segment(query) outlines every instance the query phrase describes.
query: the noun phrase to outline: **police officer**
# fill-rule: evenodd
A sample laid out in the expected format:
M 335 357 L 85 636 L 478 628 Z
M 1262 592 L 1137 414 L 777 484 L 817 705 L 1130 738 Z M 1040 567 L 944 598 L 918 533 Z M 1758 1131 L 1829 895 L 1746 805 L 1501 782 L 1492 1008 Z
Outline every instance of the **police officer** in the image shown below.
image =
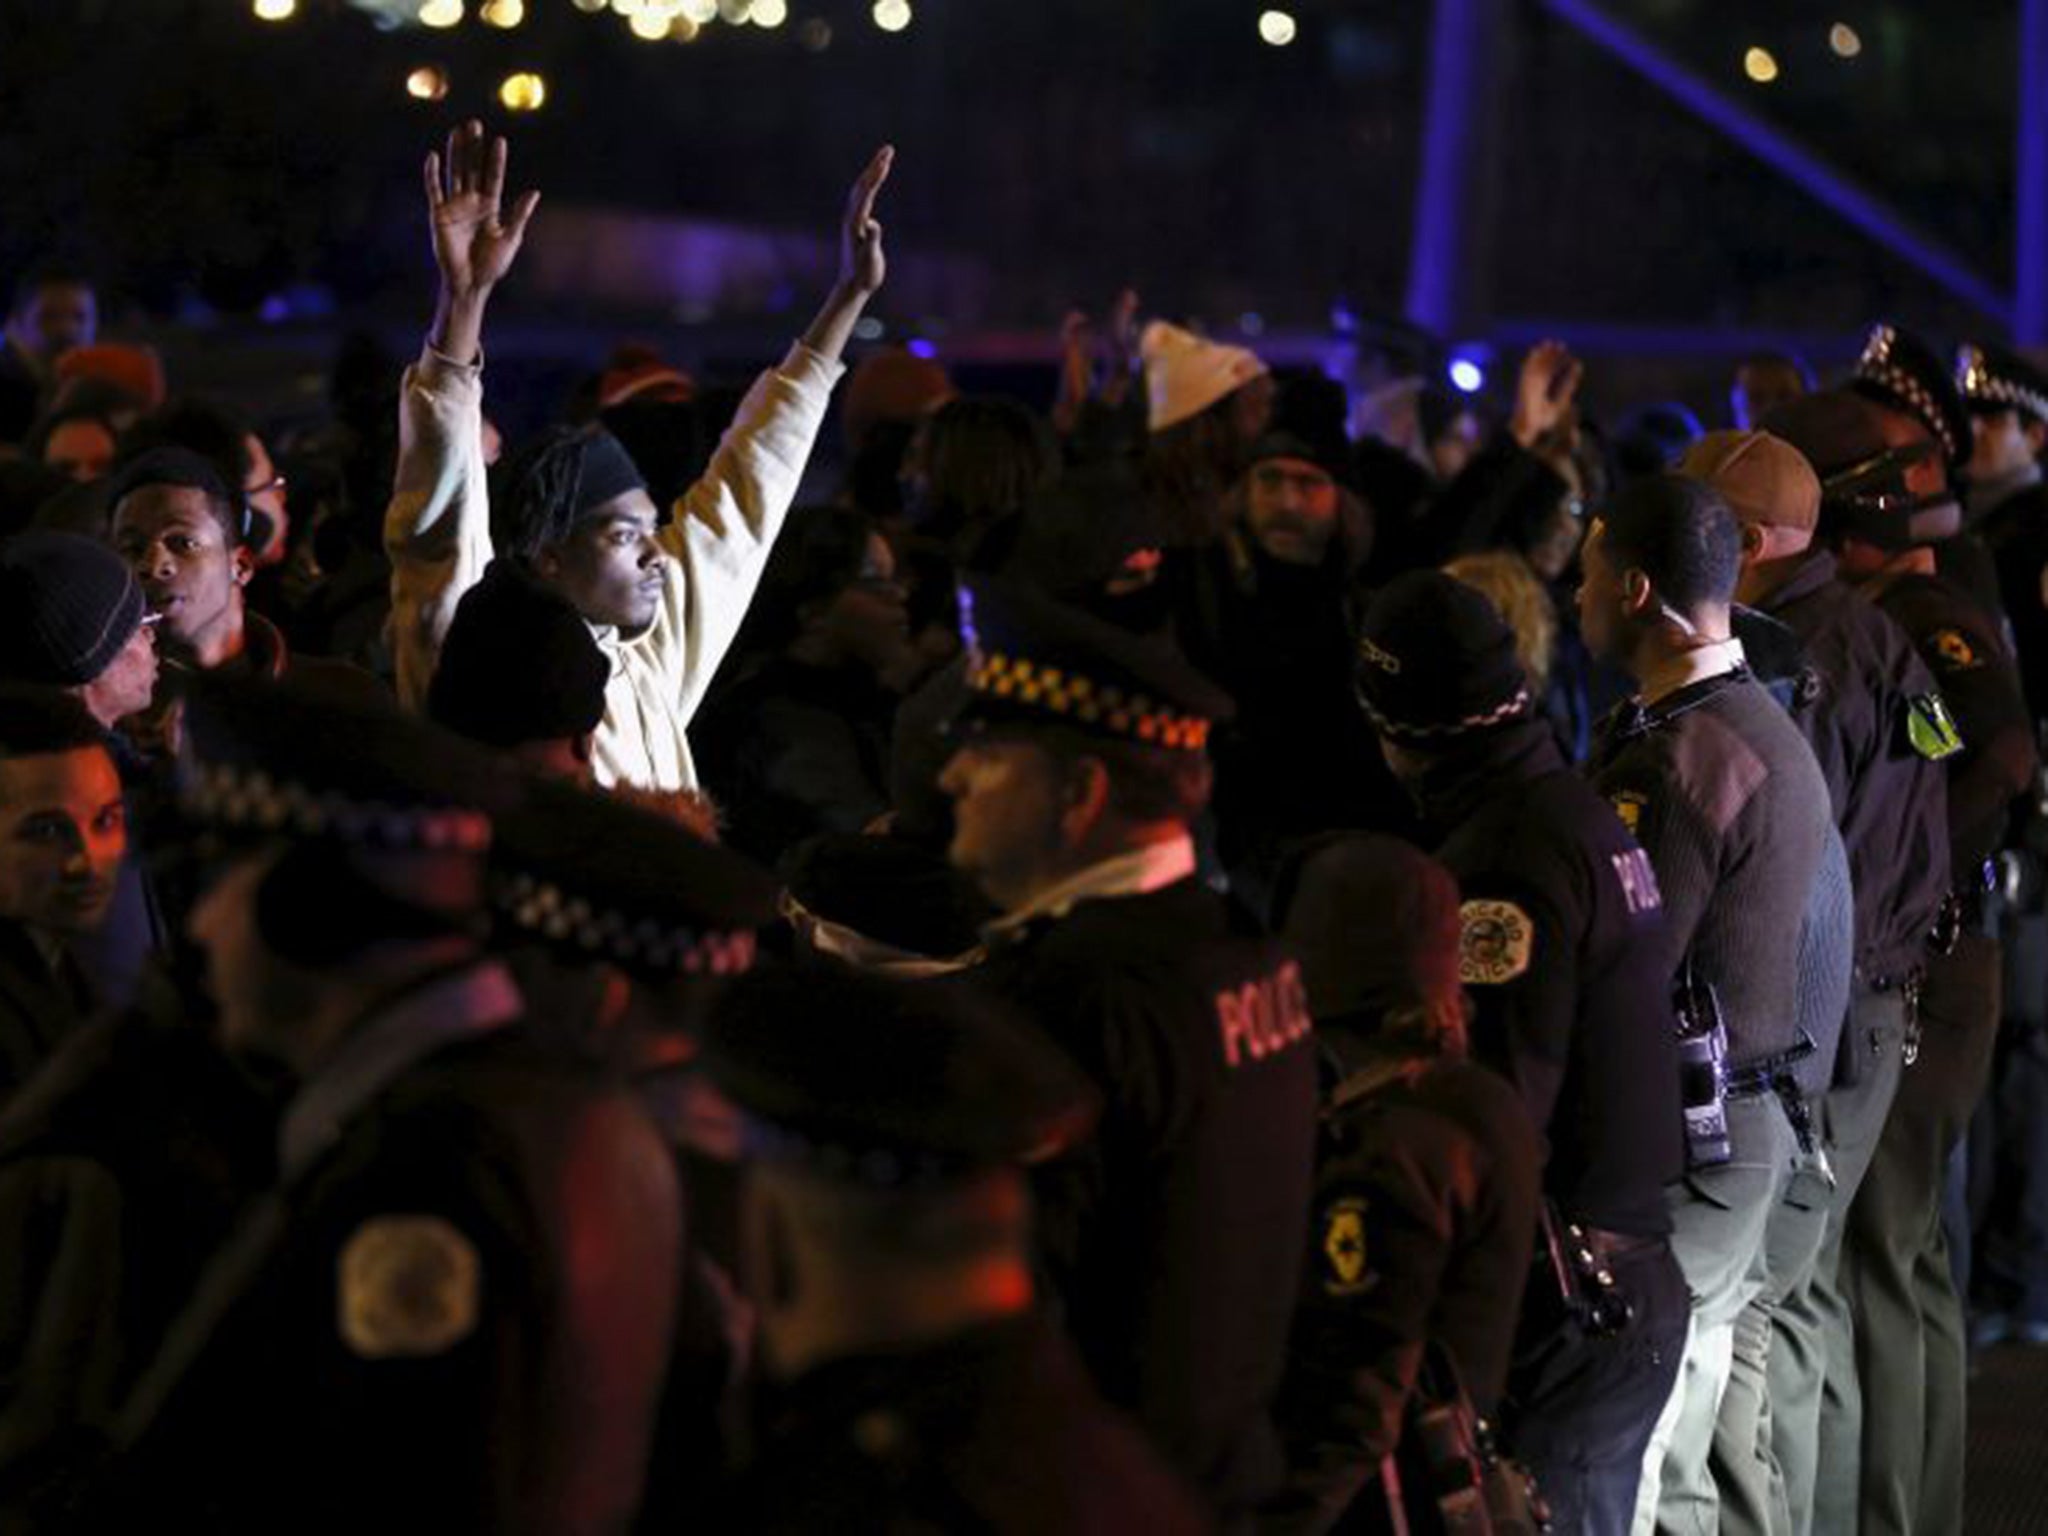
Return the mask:
M 458 740 L 392 713 L 342 711 L 275 684 L 201 678 L 187 698 L 188 813 L 227 840 L 227 857 L 192 917 L 229 1050 L 275 1061 L 297 1083 L 278 1132 L 278 1183 L 217 1257 L 119 1418 L 128 1529 L 144 1509 L 172 1507 L 211 1530 L 360 1530 L 375 1524 L 517 1531 L 617 1528 L 632 1518 L 645 1472 L 675 1304 L 680 1215 L 673 1162 L 632 1099 L 528 1040 L 518 988 L 478 944 L 492 820 L 514 793 Z
M 1948 884 L 1943 708 L 1931 676 L 1901 628 L 1839 580 L 1834 554 L 1814 540 L 1821 509 L 1820 481 L 1802 452 L 1767 432 L 1708 433 L 1677 466 L 1720 492 L 1739 523 L 1742 549 L 1737 599 L 1794 630 L 1817 683 L 1794 710 L 1826 778 L 1852 875 L 1855 927 L 1849 1017 L 1838 1053 L 1815 1062 L 1832 1190 L 1804 1181 L 1773 1220 L 1792 1230 L 1766 1248 L 1792 1256 L 1790 1268 L 1772 1263 L 1776 1305 L 1768 1316 L 1769 1461 L 1716 1458 L 1724 1526 L 1766 1500 L 1799 1532 L 1811 1524 L 1815 1478 L 1823 1471 L 1841 1486 L 1854 1486 L 1858 1422 L 1853 1324 L 1838 1278 L 1844 1224 L 1896 1091 L 1904 1033 L 1904 991 Z M 1860 405 L 1843 395 L 1783 408 L 1793 428 Z M 1799 1237 L 1801 1209 L 1821 1220 L 1820 1232 Z
M 1479 593 L 1437 572 L 1415 572 L 1388 583 L 1366 611 L 1359 640 L 1358 693 L 1393 770 L 1409 787 L 1462 891 L 1460 975 L 1475 1004 L 1473 1055 L 1510 1077 L 1549 1148 L 1542 1189 L 1551 1210 L 1551 1237 L 1528 1293 L 1510 1385 L 1512 1441 L 1542 1482 L 1562 1530 L 1627 1531 L 1651 1426 L 1674 1381 L 1686 1326 L 1685 1286 L 1669 1247 L 1664 1187 L 1682 1171 L 1679 1079 L 1660 895 L 1652 866 L 1611 808 L 1569 768 L 1533 707 L 1506 622 Z M 1624 1306 L 1600 1305 L 1608 1276 Z
M 1634 825 L 1663 891 L 1667 917 L 1662 958 L 1680 976 L 1687 1058 L 1687 1175 L 1671 1198 L 1675 1250 L 1692 1296 L 1692 1315 L 1679 1382 L 1658 1420 L 1637 1505 L 1636 1524 L 1713 1529 L 1719 1506 L 1710 1455 L 1730 1368 L 1734 1325 L 1764 1284 L 1759 1269 L 1770 1216 L 1784 1194 L 1795 1151 L 1796 1109 L 1772 1089 L 1779 1073 L 1813 1047 L 1798 1029 L 1799 942 L 1826 845 L 1830 811 L 1825 781 L 1797 727 L 1750 673 L 1729 625 L 1741 545 L 1734 518 L 1719 495 L 1698 481 L 1667 475 L 1638 481 L 1613 500 L 1595 522 L 1586 544 L 1579 610 L 1588 645 L 1636 680 L 1637 697 L 1607 724 L 1591 763 L 1593 782 Z
M 1874 326 L 1852 372 L 1846 391 L 1875 407 L 1875 417 L 1887 448 L 1900 453 L 1906 492 L 1914 500 L 1916 527 L 1934 551 L 1937 572 L 1961 588 L 1986 612 L 1996 614 L 2002 608 L 2001 579 L 1984 540 L 1971 529 L 1956 488 L 1975 450 L 1973 424 L 1950 368 L 1934 348 L 1912 332 L 1882 322 Z
M 1407 1432 L 1416 1414 L 1441 1400 L 1445 1384 L 1427 1379 L 1446 1357 L 1475 1414 L 1492 1418 L 1505 1388 L 1516 1322 L 1515 1309 L 1500 1305 L 1526 1282 L 1539 1198 L 1541 1145 L 1519 1096 L 1502 1076 L 1467 1059 L 1466 1002 L 1457 974 L 1461 932 L 1457 883 L 1436 860 L 1393 838 L 1341 832 L 1318 842 L 1282 886 L 1284 935 L 1301 961 L 1323 1059 L 1323 1110 L 1309 1260 L 1278 1412 L 1291 1470 L 1286 1496 L 1262 1517 L 1265 1529 L 1396 1528 L 1411 1499 L 1434 1499 L 1422 1436 Z M 1381 1463 L 1399 1451 L 1411 1475 L 1380 1476 Z
M 754 1416 L 756 1451 L 709 1528 L 766 1532 L 973 1530 L 996 1532 L 1185 1532 L 1207 1528 L 1198 1503 L 1171 1475 L 1135 1426 L 1105 1405 L 1034 1294 L 1027 1166 L 1073 1147 L 1091 1128 L 1097 1100 L 1085 1079 L 1036 1029 L 951 982 L 908 983 L 840 969 L 757 974 L 720 1004 L 706 1036 L 706 1073 L 742 1114 L 748 1275 L 765 1381 Z
M 1907 633 L 1937 681 L 1958 738 L 1945 758 L 1952 890 L 1939 943 L 1907 995 L 1906 1074 L 1849 1219 L 1843 1266 L 1845 1288 L 1856 1311 L 1863 1417 L 1858 1509 L 1831 1505 L 1832 1489 L 1817 1490 L 1815 1525 L 1860 1518 L 1866 1531 L 1958 1530 L 1962 1506 L 1965 1347 L 1963 1318 L 1950 1271 L 1940 1212 L 1948 1162 L 1984 1089 L 1998 1020 L 1998 945 L 1985 926 L 1986 865 L 2002 838 L 2009 805 L 2030 783 L 2038 759 L 2018 678 L 1996 620 L 1960 586 L 1938 574 L 1933 540 L 1948 523 L 1938 492 L 1915 490 L 1913 476 L 1927 461 L 1924 450 L 1892 447 L 1879 412 L 1840 411 L 1791 434 L 1822 476 L 1824 523 L 1844 573 Z
M 1280 1373 L 1306 1229 L 1314 1135 L 1314 1057 L 1298 968 L 1254 922 L 1199 882 L 1189 827 L 1205 805 L 1210 779 L 1203 745 L 1230 703 L 1162 642 L 1134 636 L 1027 588 L 992 584 L 969 592 L 963 611 L 971 693 L 961 726 L 969 733 L 941 774 L 956 820 L 948 856 L 1001 908 L 980 975 L 992 992 L 1022 1004 L 1094 1080 L 1106 1103 L 1100 1135 L 1042 1173 L 1043 1249 L 1070 1329 L 1105 1396 L 1134 1413 L 1168 1457 L 1227 1521 L 1250 1511 L 1281 1470 L 1266 1410 Z
M 2004 1027 L 1992 1090 L 1973 1124 L 1970 1144 L 1971 1198 L 1983 1200 L 1972 1328 L 1973 1342 L 1989 1345 L 2009 1337 L 2048 1343 L 2048 1076 L 2048 913 L 2044 910 L 2044 854 L 2048 854 L 2048 818 L 2038 796 L 2018 817 L 2001 860 L 2001 940 L 2004 951 Z M 1969 518 L 1994 555 L 2024 689 L 2038 735 L 2048 717 L 2048 486 L 2043 484 L 2042 453 L 2048 446 L 2048 376 L 2015 353 L 1988 344 L 1960 349 L 1956 375 L 1976 434 L 1965 497 Z

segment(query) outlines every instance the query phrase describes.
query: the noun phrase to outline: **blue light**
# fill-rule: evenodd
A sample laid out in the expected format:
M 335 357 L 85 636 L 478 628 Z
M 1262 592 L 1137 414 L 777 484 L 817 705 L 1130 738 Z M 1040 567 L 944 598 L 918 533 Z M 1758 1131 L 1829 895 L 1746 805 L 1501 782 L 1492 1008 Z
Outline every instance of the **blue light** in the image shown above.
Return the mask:
M 1451 361 L 1448 370 L 1449 380 L 1455 388 L 1466 394 L 1475 394 L 1485 386 L 1485 374 L 1483 368 L 1473 359 L 1460 357 Z
M 920 337 L 912 340 L 908 344 L 907 350 L 913 355 L 921 359 L 932 359 L 936 357 L 937 351 L 936 345 L 931 341 Z

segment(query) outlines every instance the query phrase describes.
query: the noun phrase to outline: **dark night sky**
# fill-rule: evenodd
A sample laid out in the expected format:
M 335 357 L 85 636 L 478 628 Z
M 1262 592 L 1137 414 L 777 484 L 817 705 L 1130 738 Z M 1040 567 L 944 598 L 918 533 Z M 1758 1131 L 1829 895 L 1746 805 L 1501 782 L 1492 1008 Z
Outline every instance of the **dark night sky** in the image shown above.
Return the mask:
M 1254 25 L 1267 0 L 920 0 L 910 30 L 886 37 L 867 20 L 867 0 L 789 0 L 791 21 L 776 32 L 716 25 L 690 46 L 632 40 L 617 16 L 583 16 L 566 0 L 532 0 L 517 31 L 383 32 L 340 0 L 304 0 L 290 23 L 258 23 L 244 0 L 0 0 L 0 176 L 10 190 L 0 269 L 57 246 L 86 255 L 152 314 L 197 294 L 233 313 L 296 280 L 328 285 L 349 308 L 418 291 L 417 157 L 456 114 L 484 108 L 508 68 L 539 66 L 552 87 L 546 110 L 514 121 L 518 170 L 557 198 L 812 228 L 826 224 L 867 147 L 887 137 L 902 150 L 888 209 L 893 240 L 978 254 L 996 271 L 996 321 L 1044 325 L 1070 302 L 1137 281 L 1155 309 L 1229 317 L 1256 306 L 1275 324 L 1317 325 L 1343 295 L 1368 308 L 1398 309 L 1406 261 L 1430 7 L 1421 0 L 1291 0 L 1301 33 L 1291 48 L 1261 46 Z M 1514 37 L 1493 266 L 1495 314 L 1852 326 L 1881 309 L 1955 320 L 1930 287 L 1699 127 L 1527 0 L 1509 0 Z M 1609 0 L 1609 7 L 1812 143 L 2003 279 L 2009 268 L 2013 7 L 1839 1 L 1833 9 L 1763 0 Z M 445 103 L 414 103 L 401 90 L 406 70 L 428 59 L 449 68 L 457 88 Z M 1784 72 L 1767 92 L 1741 80 L 1741 49 L 1771 46 Z M 1828 54 L 1825 24 L 1837 12 L 1856 23 L 1865 47 L 1853 62 Z M 806 52 L 796 29 L 819 17 L 835 28 L 830 49 Z

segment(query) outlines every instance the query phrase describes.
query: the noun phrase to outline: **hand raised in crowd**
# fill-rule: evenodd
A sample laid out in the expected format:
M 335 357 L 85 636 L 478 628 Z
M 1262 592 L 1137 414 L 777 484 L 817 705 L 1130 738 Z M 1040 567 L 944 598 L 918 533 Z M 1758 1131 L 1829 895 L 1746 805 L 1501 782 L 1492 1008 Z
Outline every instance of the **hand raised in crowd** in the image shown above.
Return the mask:
M 1107 333 L 1099 331 L 1092 316 L 1080 309 L 1070 310 L 1061 323 L 1061 370 L 1059 394 L 1053 410 L 1053 425 L 1062 436 L 1071 432 L 1078 421 L 1082 404 L 1094 398 L 1113 408 L 1121 404 L 1139 368 L 1138 337 L 1139 296 L 1135 289 L 1124 288 L 1112 305 Z
M 1583 365 L 1561 341 L 1547 340 L 1538 343 L 1524 358 L 1517 381 L 1516 396 L 1509 427 L 1512 436 L 1524 449 L 1533 449 L 1539 441 L 1572 421 L 1577 393 L 1583 376 Z
M 840 233 L 839 277 L 833 291 L 803 338 L 804 346 L 830 360 L 839 359 L 863 308 L 886 280 L 887 266 L 882 223 L 874 217 L 878 194 L 890 174 L 895 152 L 892 145 L 879 148 L 856 180 L 849 195 Z
M 458 362 L 471 362 L 479 352 L 483 302 L 512 267 L 541 194 L 535 189 L 521 194 L 508 211 L 502 206 L 508 159 L 508 143 L 503 137 L 487 138 L 481 123 L 471 119 L 449 133 L 445 157 L 429 152 L 423 170 L 436 261 L 441 277 L 441 292 L 433 336 L 434 347 Z
M 841 233 L 840 281 L 843 286 L 868 296 L 878 291 L 885 281 L 887 266 L 882 224 L 873 216 L 877 197 L 889 174 L 895 153 L 892 145 L 879 148 L 857 179 L 849 195 L 846 214 Z

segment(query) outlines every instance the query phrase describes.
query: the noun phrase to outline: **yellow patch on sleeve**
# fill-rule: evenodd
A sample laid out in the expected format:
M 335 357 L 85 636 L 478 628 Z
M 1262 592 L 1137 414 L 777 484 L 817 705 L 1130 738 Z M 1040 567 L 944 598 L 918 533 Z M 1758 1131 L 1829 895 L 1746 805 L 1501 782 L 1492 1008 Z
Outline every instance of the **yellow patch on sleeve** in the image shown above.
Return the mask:
M 1325 1212 L 1321 1250 L 1325 1265 L 1323 1287 L 1326 1294 L 1336 1296 L 1361 1294 L 1374 1284 L 1369 1268 L 1364 1218 L 1368 1203 L 1361 1198 L 1347 1197 L 1333 1202 Z
M 364 1222 L 350 1236 L 339 1258 L 338 1329 L 350 1351 L 367 1359 L 430 1357 L 444 1352 L 473 1333 L 479 1317 L 481 1266 L 475 1247 L 451 1222 L 431 1214 L 379 1216 Z
M 1645 795 L 1632 791 L 1622 791 L 1615 794 L 1610 802 L 1618 818 L 1632 836 L 1637 834 L 1642 814 L 1648 802 Z
M 1981 665 L 1981 658 L 1969 638 L 1959 630 L 1951 628 L 1936 631 L 1931 638 L 1931 644 L 1942 662 L 1952 670 L 1969 670 Z

